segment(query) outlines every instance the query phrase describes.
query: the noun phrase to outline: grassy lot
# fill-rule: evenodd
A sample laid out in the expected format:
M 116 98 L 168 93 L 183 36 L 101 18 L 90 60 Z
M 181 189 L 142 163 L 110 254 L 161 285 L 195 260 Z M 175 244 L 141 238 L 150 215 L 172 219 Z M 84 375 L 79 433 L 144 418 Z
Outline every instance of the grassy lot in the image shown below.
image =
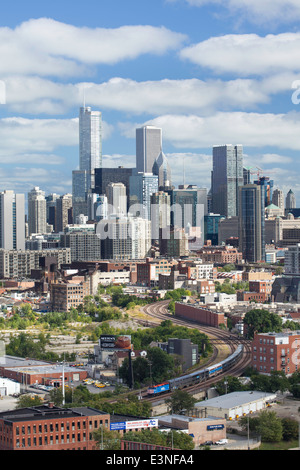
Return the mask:
M 300 445 L 299 444 L 298 440 L 295 440 L 291 441 L 284 441 L 272 443 L 262 443 L 258 450 L 267 450 L 271 451 L 276 450 L 287 450 L 291 449 L 296 448 Z

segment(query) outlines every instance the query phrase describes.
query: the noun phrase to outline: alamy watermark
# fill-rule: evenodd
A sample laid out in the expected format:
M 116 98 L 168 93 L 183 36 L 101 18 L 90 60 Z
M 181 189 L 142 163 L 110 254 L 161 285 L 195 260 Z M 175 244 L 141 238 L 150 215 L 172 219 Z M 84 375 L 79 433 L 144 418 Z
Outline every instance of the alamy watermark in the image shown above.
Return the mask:
M 130 206 L 129 211 L 120 211 L 120 206 L 117 208 L 108 204 L 106 214 L 101 213 L 102 218 L 98 222 L 96 228 L 96 234 L 102 240 L 109 238 L 112 239 L 121 239 L 132 238 L 137 239 L 142 237 L 143 230 L 139 231 L 138 226 L 142 227 L 143 222 L 145 227 L 148 221 L 151 232 L 151 238 L 156 239 L 160 238 L 165 239 L 170 239 L 172 234 L 172 238 L 179 239 L 183 238 L 183 233 L 190 233 L 194 228 L 199 228 L 203 237 L 204 231 L 204 204 L 176 204 L 169 205 L 165 204 L 151 204 L 149 209 L 143 204 L 136 203 Z M 99 216 L 103 208 L 98 208 L 96 215 Z M 174 231 L 171 227 L 171 218 Z

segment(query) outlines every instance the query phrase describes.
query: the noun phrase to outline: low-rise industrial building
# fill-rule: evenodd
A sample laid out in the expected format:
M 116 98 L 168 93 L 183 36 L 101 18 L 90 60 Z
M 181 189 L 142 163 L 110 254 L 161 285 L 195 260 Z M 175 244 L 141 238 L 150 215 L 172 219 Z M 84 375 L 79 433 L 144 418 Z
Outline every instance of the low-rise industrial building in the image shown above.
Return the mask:
M 237 419 L 241 417 L 264 409 L 277 399 L 275 394 L 256 391 L 252 391 L 250 392 L 246 391 L 244 392 L 234 392 L 216 397 L 196 403 L 192 414 L 201 417 L 212 416 L 232 420 Z
M 11 395 L 15 395 L 20 393 L 20 385 L 18 382 L 1 377 L 0 378 L 0 397 L 8 396 Z
M 159 416 L 157 417 L 160 430 L 163 425 L 165 431 L 181 431 L 193 437 L 193 439 L 195 446 L 201 445 L 208 441 L 215 442 L 226 437 L 226 419 L 210 416 L 203 418 L 198 418 L 187 416 L 172 414 L 174 415 Z

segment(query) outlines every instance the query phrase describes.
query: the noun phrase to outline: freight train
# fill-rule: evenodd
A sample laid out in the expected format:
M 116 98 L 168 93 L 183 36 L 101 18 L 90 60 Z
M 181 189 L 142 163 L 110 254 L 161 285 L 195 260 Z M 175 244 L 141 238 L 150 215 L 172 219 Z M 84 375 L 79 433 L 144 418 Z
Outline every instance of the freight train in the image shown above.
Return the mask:
M 150 396 L 157 395 L 178 389 L 181 389 L 199 383 L 203 382 L 210 378 L 222 373 L 229 369 L 239 360 L 243 353 L 243 345 L 239 345 L 233 354 L 228 357 L 224 360 L 218 363 L 201 370 L 166 381 L 160 384 L 155 385 L 148 388 L 147 393 Z

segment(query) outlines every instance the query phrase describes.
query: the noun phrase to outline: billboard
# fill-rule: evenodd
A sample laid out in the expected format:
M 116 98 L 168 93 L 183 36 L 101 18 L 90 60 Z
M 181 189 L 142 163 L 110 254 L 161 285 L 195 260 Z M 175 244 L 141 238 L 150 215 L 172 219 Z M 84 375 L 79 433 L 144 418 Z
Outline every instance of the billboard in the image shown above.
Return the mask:
M 129 335 L 101 335 L 100 338 L 100 347 L 101 349 L 110 350 L 130 350 L 131 348 L 131 336 Z
M 153 427 L 158 427 L 158 420 L 156 419 L 143 419 L 145 420 L 127 421 L 126 421 L 110 423 L 110 430 L 118 430 L 116 431 L 123 430 L 144 429 L 145 429 Z

